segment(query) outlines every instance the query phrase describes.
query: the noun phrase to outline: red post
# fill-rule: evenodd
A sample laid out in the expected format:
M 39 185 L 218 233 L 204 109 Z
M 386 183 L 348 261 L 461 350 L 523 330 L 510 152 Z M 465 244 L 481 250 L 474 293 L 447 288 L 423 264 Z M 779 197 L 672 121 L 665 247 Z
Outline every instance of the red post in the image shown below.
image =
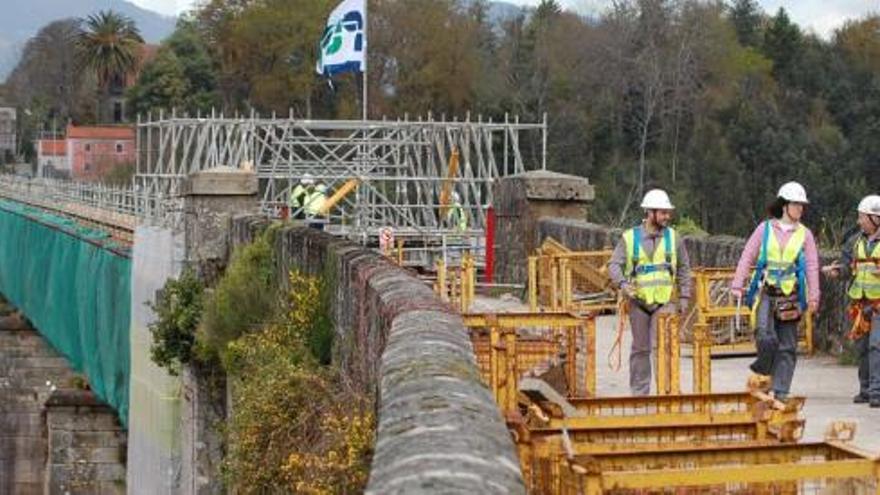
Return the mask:
M 485 274 L 484 278 L 486 283 L 492 283 L 494 274 L 494 255 L 495 233 L 495 216 L 494 207 L 489 206 L 487 210 L 487 214 L 485 256 Z

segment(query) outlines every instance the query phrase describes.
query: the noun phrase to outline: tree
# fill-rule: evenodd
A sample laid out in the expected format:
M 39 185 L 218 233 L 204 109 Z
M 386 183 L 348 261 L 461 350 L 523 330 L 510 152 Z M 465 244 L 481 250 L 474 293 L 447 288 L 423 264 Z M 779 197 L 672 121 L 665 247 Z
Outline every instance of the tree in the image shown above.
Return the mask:
M 734 0 L 730 13 L 730 18 L 735 30 L 740 44 L 749 47 L 759 47 L 761 43 L 763 13 L 756 0 Z
M 9 93 L 18 104 L 34 113 L 33 107 L 40 106 L 46 109 L 46 121 L 41 120 L 35 123 L 40 126 L 39 130 L 53 128 L 63 128 L 68 120 L 79 122 L 89 122 L 94 120 L 93 105 L 88 104 L 94 95 L 95 85 L 94 77 L 87 73 L 75 70 L 76 46 L 76 39 L 78 32 L 78 21 L 73 18 L 50 23 L 41 29 L 26 45 L 21 59 L 8 78 Z
M 135 86 L 129 89 L 128 94 L 129 104 L 133 111 L 140 115 L 145 115 L 149 113 L 157 114 L 163 110 L 170 111 L 174 109 L 188 110 L 186 102 L 191 90 L 190 84 L 186 77 L 184 66 L 180 59 L 170 47 L 164 46 L 158 53 L 155 59 L 144 68 Z
M 177 28 L 158 51 L 156 58 L 144 67 L 135 85 L 128 90 L 129 106 L 137 113 L 157 112 L 161 109 L 168 111 L 175 109 L 188 114 L 209 113 L 212 109 L 221 105 L 221 98 L 218 90 L 217 71 L 206 44 L 192 19 L 184 18 L 178 22 Z
M 109 95 L 111 85 L 124 86 L 126 78 L 134 72 L 138 63 L 139 48 L 143 41 L 133 20 L 110 9 L 91 16 L 83 20 L 77 39 L 78 58 L 82 66 L 94 72 L 100 93 L 98 115 L 102 115 L 100 109 L 103 102 Z
M 774 74 L 777 78 L 789 81 L 790 71 L 797 66 L 802 46 L 802 35 L 797 25 L 792 23 L 784 8 L 780 8 L 777 13 L 771 20 L 765 32 L 764 39 L 763 52 L 774 62 Z
M 220 62 L 221 74 L 229 98 L 245 101 L 260 111 L 286 114 L 291 107 L 297 115 L 311 116 L 313 99 L 317 89 L 322 83 L 314 73 L 316 58 L 316 44 L 323 30 L 323 21 L 336 2 L 329 0 L 316 0 L 305 2 L 294 0 L 267 0 L 227 14 L 228 20 L 224 27 L 225 37 L 219 45 L 222 58 Z
M 453 0 L 415 0 L 404 2 L 393 0 L 380 0 L 375 3 L 373 19 L 377 24 L 370 27 L 376 35 L 371 42 L 370 66 L 374 71 L 371 81 L 382 90 L 379 113 L 407 113 L 421 115 L 432 112 L 436 115 L 463 115 L 474 108 L 476 90 L 481 58 L 478 43 L 485 33 L 481 32 L 482 26 Z

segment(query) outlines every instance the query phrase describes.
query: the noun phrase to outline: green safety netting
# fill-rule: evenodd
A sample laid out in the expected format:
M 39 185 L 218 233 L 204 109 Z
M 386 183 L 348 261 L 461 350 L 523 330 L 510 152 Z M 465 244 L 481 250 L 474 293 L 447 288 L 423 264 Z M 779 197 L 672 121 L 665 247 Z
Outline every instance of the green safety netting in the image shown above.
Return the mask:
M 124 248 L 111 240 L 106 233 L 84 227 L 71 220 L 17 203 L 0 200 L 0 291 L 10 302 L 21 310 L 54 348 L 66 357 L 74 370 L 85 374 L 94 393 L 117 411 L 123 425 L 127 425 L 130 366 L 130 290 L 131 262 Z

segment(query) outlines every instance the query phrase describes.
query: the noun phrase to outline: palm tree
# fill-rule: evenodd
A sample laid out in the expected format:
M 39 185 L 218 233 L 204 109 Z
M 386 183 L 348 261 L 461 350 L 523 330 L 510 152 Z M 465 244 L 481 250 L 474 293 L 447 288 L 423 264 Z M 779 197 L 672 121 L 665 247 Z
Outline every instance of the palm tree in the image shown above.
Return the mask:
M 102 102 L 108 95 L 111 84 L 115 81 L 122 81 L 135 70 L 138 62 L 138 51 L 143 40 L 133 20 L 110 9 L 90 16 L 82 20 L 77 40 L 78 59 L 82 67 L 94 71 L 97 78 L 99 94 L 99 120 L 101 115 L 100 108 Z

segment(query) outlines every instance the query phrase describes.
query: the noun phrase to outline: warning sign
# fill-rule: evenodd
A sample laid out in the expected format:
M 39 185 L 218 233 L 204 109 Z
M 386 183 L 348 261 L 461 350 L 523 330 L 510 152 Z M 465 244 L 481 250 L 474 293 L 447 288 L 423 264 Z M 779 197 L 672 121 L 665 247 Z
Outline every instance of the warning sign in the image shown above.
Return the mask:
M 380 250 L 384 253 L 389 253 L 393 249 L 394 245 L 394 235 L 392 227 L 383 227 L 379 232 L 379 244 Z

